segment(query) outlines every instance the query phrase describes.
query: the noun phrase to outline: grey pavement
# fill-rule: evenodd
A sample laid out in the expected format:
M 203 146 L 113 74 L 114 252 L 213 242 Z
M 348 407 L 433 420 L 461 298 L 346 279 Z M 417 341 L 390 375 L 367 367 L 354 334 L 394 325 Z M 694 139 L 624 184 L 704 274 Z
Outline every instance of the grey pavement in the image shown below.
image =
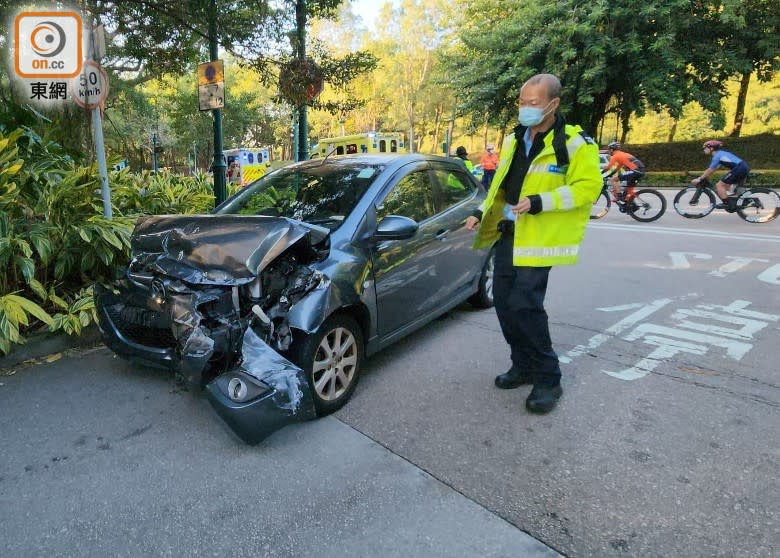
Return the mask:
M 0 536 L 6 556 L 395 556 L 558 556 L 553 550 L 437 479 L 332 416 L 285 428 L 254 448 L 239 442 L 220 424 L 204 398 L 181 389 L 162 372 L 137 368 L 112 356 L 106 349 L 88 350 L 0 377 Z

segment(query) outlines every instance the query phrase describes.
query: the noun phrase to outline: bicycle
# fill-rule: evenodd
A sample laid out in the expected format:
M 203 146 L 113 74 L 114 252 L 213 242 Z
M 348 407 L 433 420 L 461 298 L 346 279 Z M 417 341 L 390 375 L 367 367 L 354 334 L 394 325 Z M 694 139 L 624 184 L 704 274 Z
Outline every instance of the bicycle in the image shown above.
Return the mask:
M 657 220 L 664 214 L 667 205 L 665 197 L 657 190 L 646 188 L 639 189 L 637 184 L 624 187 L 622 198 L 612 198 L 609 178 L 605 177 L 602 190 L 594 202 L 591 210 L 590 219 L 599 219 L 605 216 L 609 211 L 613 202 L 617 204 L 619 210 L 623 213 L 627 213 L 636 220 L 642 222 L 651 222 Z
M 746 187 L 744 179 L 736 185 L 735 193 L 737 197 L 734 211 L 746 222 L 755 223 L 764 223 L 774 220 L 780 213 L 780 194 L 772 188 L 761 186 Z M 711 182 L 703 178 L 697 185 L 690 185 L 679 191 L 675 197 L 673 204 L 676 211 L 685 218 L 694 219 L 702 218 L 710 214 L 717 206 L 720 200 Z

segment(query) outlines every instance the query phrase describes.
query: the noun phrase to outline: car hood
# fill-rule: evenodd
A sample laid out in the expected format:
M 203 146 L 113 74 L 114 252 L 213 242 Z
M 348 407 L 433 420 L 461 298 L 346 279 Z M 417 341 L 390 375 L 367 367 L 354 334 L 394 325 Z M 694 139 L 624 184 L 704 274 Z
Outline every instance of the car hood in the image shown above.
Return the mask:
M 297 243 L 304 242 L 311 246 L 321 243 L 329 234 L 328 229 L 281 217 L 223 215 L 164 215 L 143 218 L 138 221 L 131 239 L 133 264 L 180 279 L 192 284 L 237 285 L 249 282 L 259 275 L 266 266 L 287 249 Z

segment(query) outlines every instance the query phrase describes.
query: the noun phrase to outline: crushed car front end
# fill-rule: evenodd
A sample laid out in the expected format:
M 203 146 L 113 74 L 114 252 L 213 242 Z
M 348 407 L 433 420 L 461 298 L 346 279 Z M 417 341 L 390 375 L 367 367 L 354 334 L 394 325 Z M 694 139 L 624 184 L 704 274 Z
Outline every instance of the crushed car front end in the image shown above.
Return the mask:
M 281 355 L 288 349 L 292 339 L 287 314 L 294 304 L 317 289 L 328 289 L 329 279 L 308 265 L 323 258 L 327 250 L 327 232 L 283 217 L 159 216 L 138 223 L 132 239 L 133 259 L 123 279 L 112 289 L 96 286 L 96 299 L 99 323 L 105 344 L 121 357 L 171 371 L 184 380 L 205 389 L 212 406 L 238 436 L 249 443 L 256 443 L 286 424 L 315 417 L 314 405 L 303 370 Z

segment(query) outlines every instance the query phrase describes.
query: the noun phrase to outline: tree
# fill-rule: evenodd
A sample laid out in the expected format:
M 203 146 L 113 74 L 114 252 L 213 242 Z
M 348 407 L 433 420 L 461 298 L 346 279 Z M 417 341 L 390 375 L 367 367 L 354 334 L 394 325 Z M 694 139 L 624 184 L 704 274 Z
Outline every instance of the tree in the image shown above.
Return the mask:
M 401 0 L 395 8 L 386 3 L 381 19 L 386 23 L 379 32 L 379 40 L 384 56 L 382 63 L 383 71 L 388 79 L 383 83 L 385 99 L 397 98 L 408 135 L 407 142 L 411 151 L 418 150 L 424 135 L 421 128 L 427 127 L 425 104 L 431 104 L 431 94 L 435 94 L 431 77 L 436 59 L 436 51 L 442 41 L 442 37 L 446 31 L 444 24 L 445 4 L 442 0 L 429 1 L 415 0 Z
M 733 54 L 737 71 L 739 75 L 740 83 L 733 123 L 729 135 L 736 137 L 740 135 L 744 119 L 746 102 L 751 76 L 755 73 L 761 82 L 768 82 L 780 66 L 780 4 L 772 0 L 724 0 L 722 20 L 728 25 L 731 32 L 726 38 L 724 48 Z
M 722 17 L 717 5 L 705 0 L 664 0 L 641 4 L 628 0 L 598 0 L 585 4 L 570 0 L 547 3 L 519 3 L 508 0 L 477 0 L 468 4 L 460 24 L 461 49 L 447 61 L 454 76 L 454 87 L 463 94 L 462 109 L 475 115 L 487 113 L 488 120 L 499 127 L 514 119 L 515 103 L 520 84 L 535 73 L 550 72 L 559 76 L 564 84 L 563 111 L 571 121 L 580 123 L 593 134 L 608 111 L 615 111 L 623 125 L 622 136 L 627 134 L 630 114 L 641 114 L 649 108 L 665 111 L 678 118 L 685 104 L 695 99 L 711 113 L 718 114 L 729 76 L 733 73 L 733 58 L 724 50 Z
M 110 75 L 111 91 L 108 106 L 137 110 L 143 125 L 132 126 L 130 114 L 106 114 L 124 134 L 116 146 L 131 146 L 137 159 L 142 160 L 146 133 L 131 142 L 127 135 L 134 127 L 136 132 L 148 130 L 151 110 L 138 104 L 149 97 L 131 92 L 136 87 L 154 80 L 187 75 L 192 84 L 196 63 L 208 60 L 208 40 L 209 0 L 184 0 L 177 2 L 162 0 L 82 0 L 79 4 L 86 21 L 105 24 L 107 55 L 101 62 Z M 288 37 L 295 27 L 294 11 L 296 0 L 263 1 L 253 0 L 220 0 L 218 14 L 218 41 L 222 49 L 241 64 L 254 70 L 257 88 L 277 86 L 280 69 L 295 56 Z M 332 56 L 326 49 L 315 46 L 311 51 L 328 82 L 336 88 L 344 87 L 357 75 L 374 67 L 375 59 L 366 52 L 349 52 L 340 57 Z M 74 109 L 50 116 L 62 136 L 55 139 L 71 148 L 75 157 L 92 151 L 88 143 L 89 117 L 84 111 Z M 0 116 L 10 129 L 22 124 L 46 126 L 51 124 L 24 106 L 24 100 L 15 97 L 7 81 L 0 76 L 0 96 L 5 103 Z M 306 0 L 307 20 L 335 17 L 343 0 Z M 277 118 L 281 112 L 288 116 L 290 111 L 269 105 L 264 125 L 245 123 L 243 133 L 261 137 L 277 126 L 268 124 L 268 118 Z M 321 106 L 326 111 L 358 106 L 357 101 L 338 99 L 334 104 Z M 11 7 L 9 0 L 0 0 L 0 11 L 7 16 Z M 234 102 L 251 102 L 252 92 L 247 92 Z M 194 87 L 190 86 L 184 97 L 193 101 Z M 208 116 L 192 114 L 191 119 L 202 120 Z M 187 108 L 196 111 L 194 102 Z M 0 47 L 7 48 L 3 38 Z

